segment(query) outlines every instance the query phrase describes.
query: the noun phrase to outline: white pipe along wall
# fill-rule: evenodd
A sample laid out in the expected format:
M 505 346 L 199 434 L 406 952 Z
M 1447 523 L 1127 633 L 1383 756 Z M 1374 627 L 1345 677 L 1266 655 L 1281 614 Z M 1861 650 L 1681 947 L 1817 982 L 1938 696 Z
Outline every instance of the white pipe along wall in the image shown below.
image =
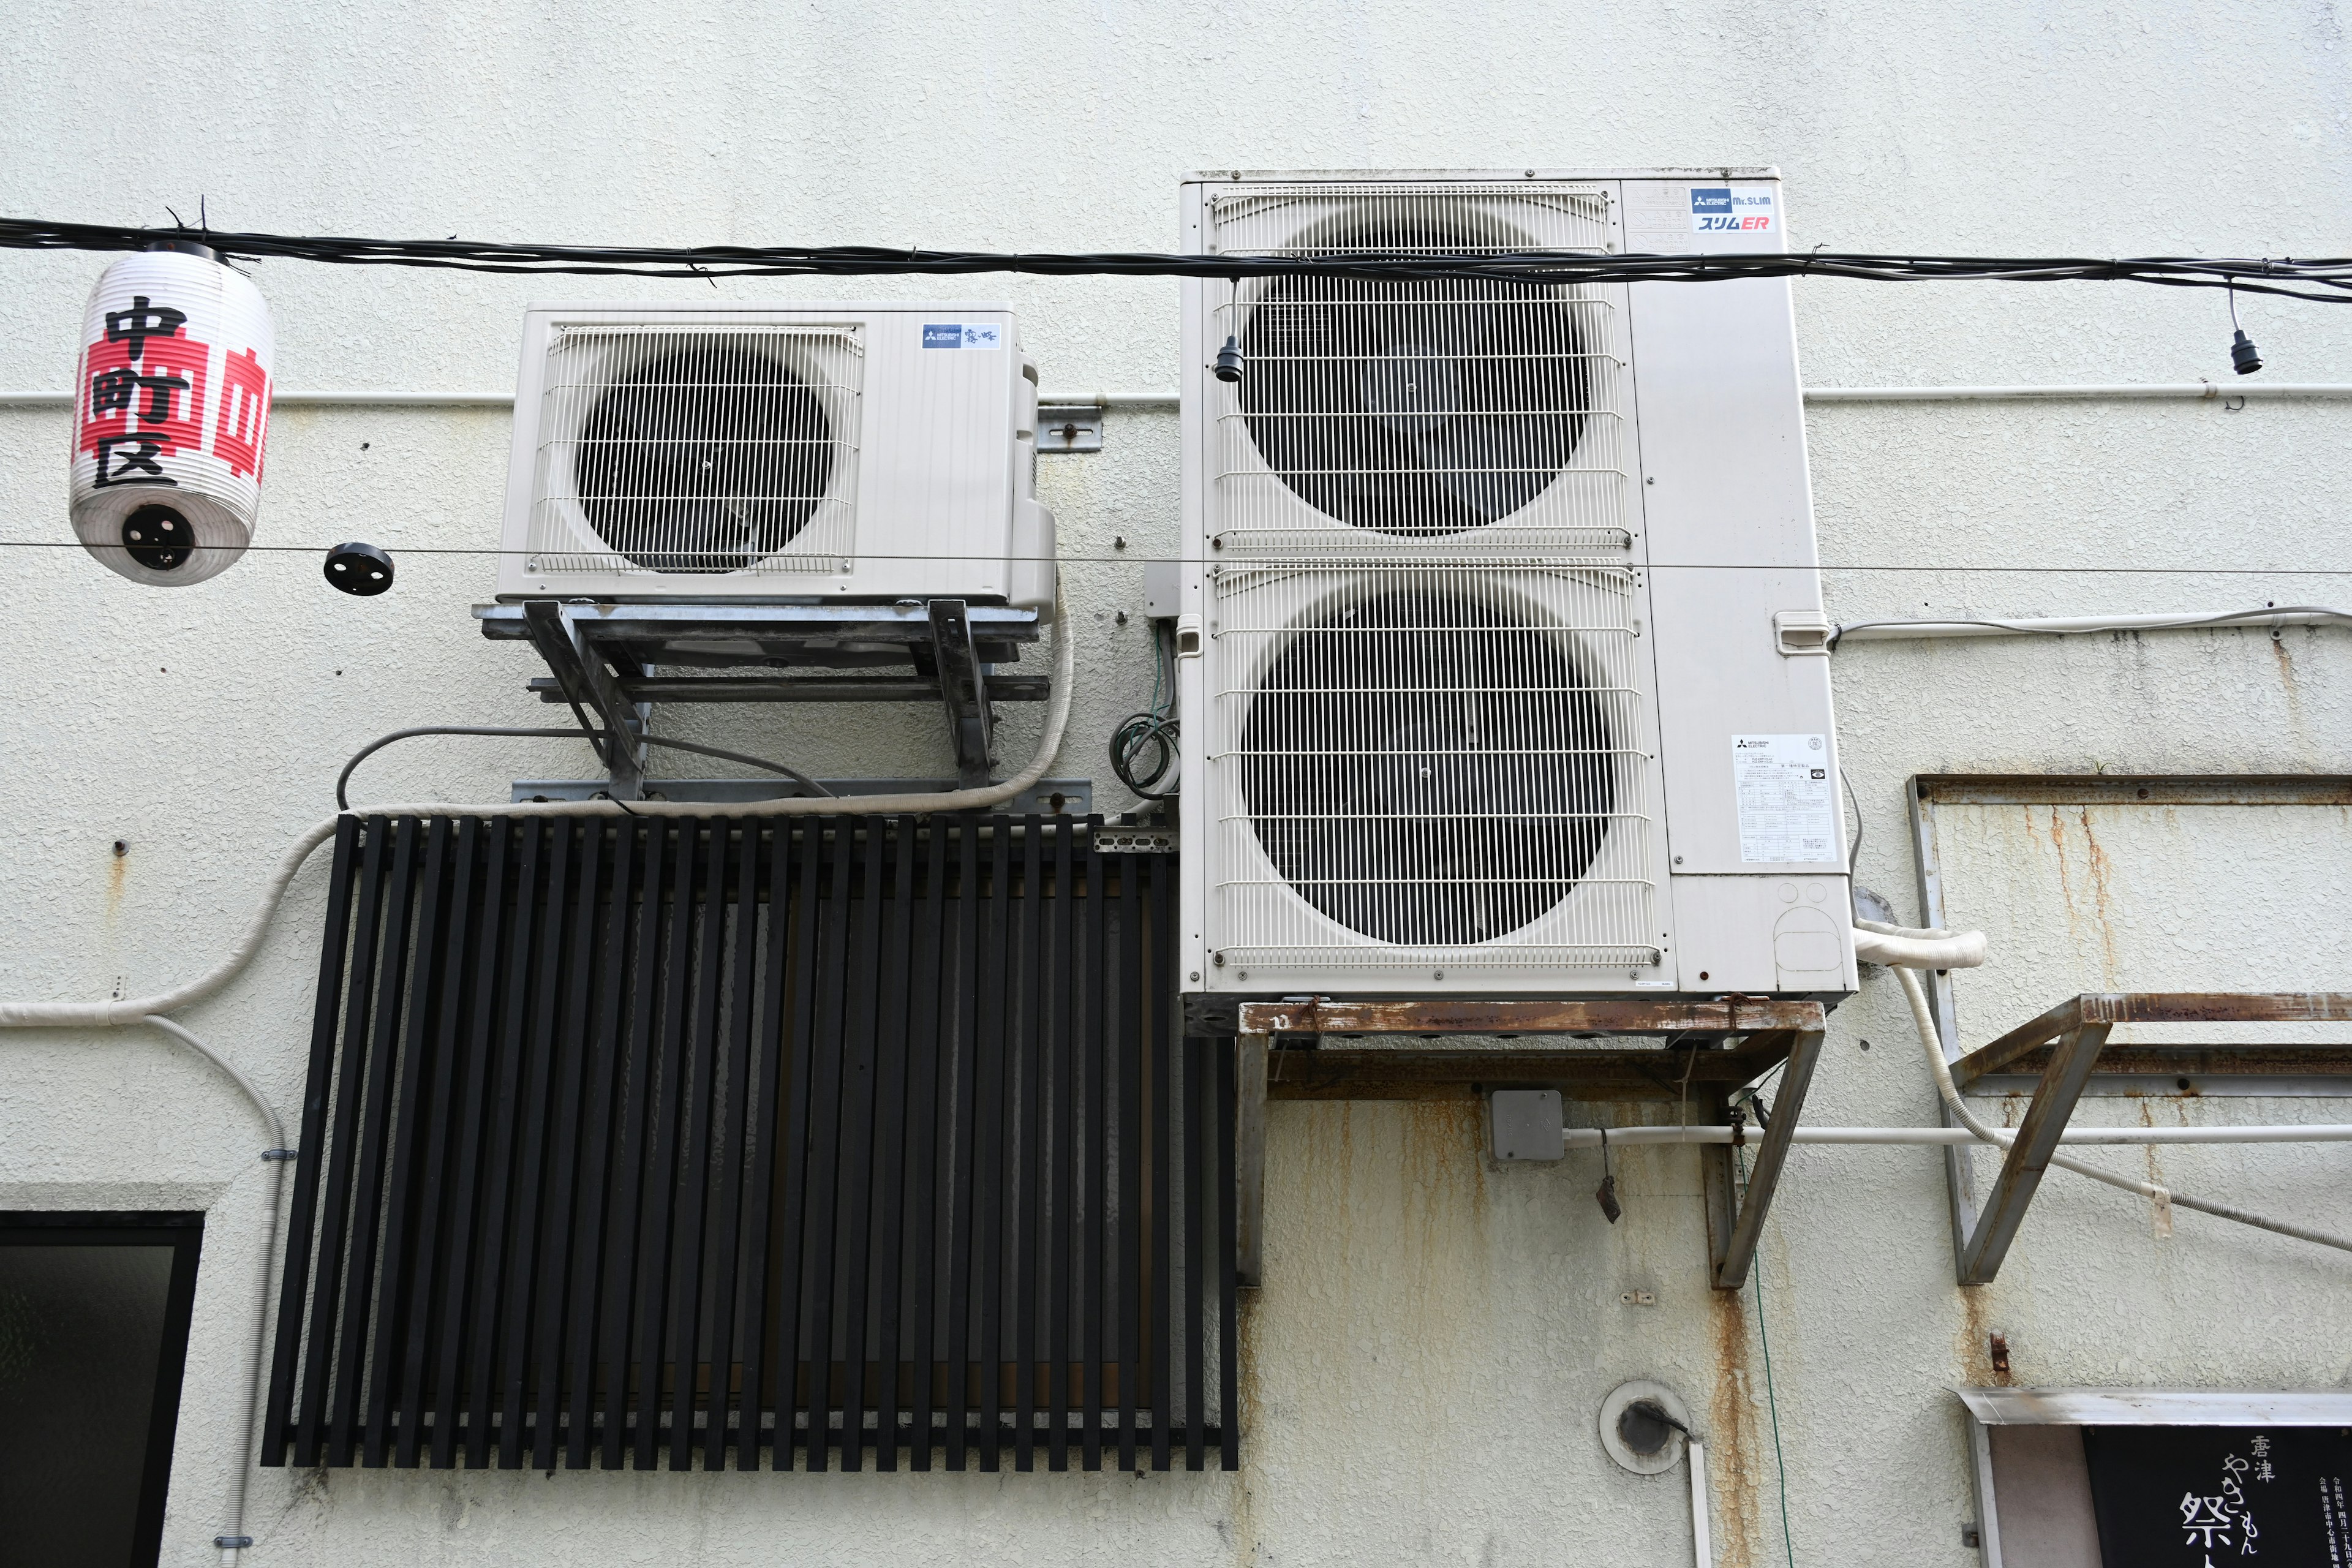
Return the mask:
M 326 865 L 282 858 L 331 806 L 334 773 L 358 746 L 396 726 L 543 721 L 529 652 L 481 639 L 466 607 L 490 594 L 512 403 L 512 386 L 521 310 L 534 300 L 1007 298 L 1051 388 L 1045 401 L 1114 408 L 1102 452 L 1040 459 L 1039 491 L 1061 520 L 1075 681 L 1054 773 L 1094 777 L 1106 813 L 1131 807 L 1100 760 L 1107 735 L 1152 692 L 1141 563 L 1177 557 L 1183 423 L 1169 393 L 1178 290 L 1147 279 L 552 279 L 323 267 L 273 258 L 252 268 L 278 321 L 280 374 L 256 550 L 212 584 L 173 594 L 115 580 L 70 544 L 58 468 L 75 432 L 58 392 L 0 393 L 0 574 L 17 722 L 0 755 L 0 1208 L 207 1213 L 161 1561 L 204 1561 L 235 1508 L 268 1564 L 923 1562 L 1001 1565 L 1654 1563 L 1680 1553 L 1686 1492 L 1695 1563 L 1973 1564 L 1981 1507 L 1953 1386 L 2307 1388 L 2340 1383 L 2342 1256 L 2241 1225 L 2167 1226 L 2079 1181 L 2046 1180 L 1995 1284 L 1956 1288 L 1944 1161 L 1859 1146 L 1790 1162 L 1743 1292 L 1711 1290 L 1699 1140 L 1728 1129 L 1612 1128 L 1626 1223 L 1593 1212 L 1590 1152 L 1555 1168 L 1485 1163 L 1472 1103 L 1276 1100 L 1265 1119 L 1265 1281 L 1244 1314 L 1244 1468 L 1239 1474 L 757 1475 L 255 1468 L 231 1430 L 251 1386 L 256 1282 L 275 1275 L 245 1090 L 205 1061 L 131 1029 L 161 1002 L 288 1114 L 303 1102 Z M 1429 168 L 1711 158 L 1781 167 L 1793 244 L 1917 254 L 2316 254 L 2352 146 L 2337 101 L 2341 47 L 2294 8 L 2077 13 L 2004 0 L 1959 13 L 1849 0 L 1757 27 L 1751 7 L 1339 5 L 1110 8 L 389 8 L 306 29 L 259 0 L 172 17 L 168 47 L 125 49 L 119 14 L 68 3 L 16 29 L 0 126 L 44 155 L 0 162 L 0 213 L 137 224 L 184 215 L 277 232 L 1173 250 L 1175 181 L 1194 165 Z M 2352 313 L 2240 294 L 2266 371 L 2233 378 L 2221 296 L 2095 284 L 1883 285 L 1793 282 L 1825 616 L 1841 624 L 1836 729 L 1870 886 L 1916 885 L 1906 790 L 1918 774 L 2352 774 L 2352 662 L 2335 624 L 2352 498 Z M 2062 805 L 1975 806 L 1939 817 L 1948 927 L 1984 929 L 1993 962 L 1955 986 L 1954 1038 L 1988 1039 L 2078 991 L 2345 989 L 2352 952 L 2312 895 L 2336 866 L 2333 809 Z M 2066 1142 L 2151 1189 L 2253 1194 L 2285 1224 L 2340 1215 L 2345 1157 L 2338 1135 L 2352 1102 L 2305 1081 L 2267 1095 L 2085 1096 Z M 1833 1010 L 1800 1131 L 1948 1139 L 1901 980 L 1874 975 Z M 941 777 L 937 726 L 884 709 L 770 716 L 664 709 L 664 731 L 835 776 Z M 0 253 L 0 388 L 63 389 L 97 257 Z M 521 740 L 384 752 L 359 782 L 396 802 L 499 800 L 513 780 L 593 769 L 585 743 Z M 1687 1479 L 1620 1473 L 1594 1440 L 1598 1400 L 1633 1374 L 1683 1388 L 1706 1441 Z M 350 601 L 320 581 L 325 547 L 357 534 L 400 558 L 393 594 Z M 110 102 L 181 101 L 198 80 L 205 130 L 157 143 L 150 119 L 93 110 L 93 58 Z M 1007 705 L 1004 755 L 1038 747 L 1044 704 Z

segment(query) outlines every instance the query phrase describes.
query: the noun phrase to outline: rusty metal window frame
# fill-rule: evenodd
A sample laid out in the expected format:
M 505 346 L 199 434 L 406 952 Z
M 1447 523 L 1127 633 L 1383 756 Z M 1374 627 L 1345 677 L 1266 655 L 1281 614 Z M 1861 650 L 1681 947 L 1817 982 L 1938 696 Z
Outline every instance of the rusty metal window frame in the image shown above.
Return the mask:
M 1916 774 L 1908 782 L 1908 814 L 1922 923 L 1942 927 L 1947 917 L 1937 814 L 1937 805 L 2105 805 L 2115 806 L 2200 806 L 2352 805 L 2352 774 L 2138 774 L 2102 773 L 2058 774 Z M 1957 1144 L 1945 1150 L 1955 1255 L 1967 1270 L 1966 1247 L 1979 1224 L 1974 1149 Z M 1948 972 L 1931 975 L 1930 995 L 1938 1036 L 1947 1062 L 1958 1062 L 1962 1057 L 1953 984 Z M 2352 1093 L 2352 1081 L 2279 1079 L 2265 1090 L 2281 1098 L 2315 1097 L 2342 1098 Z M 1939 1107 L 1946 1126 L 1954 1124 L 1948 1111 Z

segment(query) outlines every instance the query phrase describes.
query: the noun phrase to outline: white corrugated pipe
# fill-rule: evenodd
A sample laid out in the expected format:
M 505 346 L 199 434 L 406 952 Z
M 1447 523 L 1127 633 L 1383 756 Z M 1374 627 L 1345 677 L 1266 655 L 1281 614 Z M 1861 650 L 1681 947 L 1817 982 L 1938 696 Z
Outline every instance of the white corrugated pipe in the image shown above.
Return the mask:
M 2286 626 L 2352 625 L 2352 611 L 2317 605 L 2269 606 L 2226 612 L 2143 613 L 2055 617 L 1876 620 L 1839 625 L 1832 628 L 1827 644 L 1833 650 L 1847 641 L 1912 640 L 2034 636 L 2070 636 L 2122 631 L 2246 628 L 2276 629 Z
M 2006 1150 L 2015 1140 L 2013 1130 L 1989 1127 L 1969 1111 L 1951 1076 L 1918 969 L 1953 967 L 1941 962 L 1891 957 L 1874 960 L 1893 966 L 1906 993 L 1938 1096 L 1953 1117 L 1973 1138 Z M 2152 1183 L 2122 1176 L 2053 1152 L 2050 1164 L 2148 1198 L 2158 1204 L 2188 1208 L 2341 1250 L 2352 1251 L 2350 1240 L 2183 1194 Z M 2289 1127 L 2235 1128 L 2236 1137 L 2196 1142 L 2335 1142 L 2336 1127 Z M 1856 920 L 1857 955 L 1864 937 L 1876 936 L 1891 940 L 1923 939 L 1935 947 L 1952 939 L 1952 933 L 1897 927 Z M 2061 1133 L 2063 1142 L 2191 1142 L 2186 1139 L 2076 1139 L 2070 1133 Z M 1981 933 L 1968 933 L 1978 941 L 1977 963 L 1983 960 Z
M 950 792 L 833 797 L 799 796 L 740 804 L 596 800 L 485 804 L 427 802 L 370 806 L 361 815 L 504 816 L 668 816 L 735 819 L 827 815 L 926 815 L 985 809 L 1013 799 L 1042 778 L 1061 746 L 1069 713 L 1074 676 L 1074 624 L 1056 593 L 1055 669 L 1044 730 L 1034 754 L 1020 773 L 999 784 Z M 288 851 L 265 886 L 261 903 L 227 957 L 207 973 L 170 992 L 121 1001 L 0 1003 L 0 1028 L 121 1026 L 180 1009 L 215 994 L 256 954 L 289 883 L 308 857 L 334 834 L 340 817 L 331 817 L 301 836 Z
M 233 1079 L 259 1111 L 268 1127 L 270 1145 L 259 1157 L 269 1167 L 270 1182 L 266 1193 L 260 1251 L 256 1279 L 248 1375 L 242 1388 L 233 1443 L 237 1445 L 225 1524 L 214 1539 L 226 1568 L 235 1568 L 240 1552 L 249 1542 L 245 1521 L 250 1473 L 258 1458 L 251 1449 L 256 1435 L 255 1416 L 263 1398 L 268 1304 L 281 1207 L 284 1171 L 294 1152 L 287 1144 L 282 1123 L 270 1101 L 234 1063 L 176 1022 L 158 1016 L 142 1020 L 195 1049 Z

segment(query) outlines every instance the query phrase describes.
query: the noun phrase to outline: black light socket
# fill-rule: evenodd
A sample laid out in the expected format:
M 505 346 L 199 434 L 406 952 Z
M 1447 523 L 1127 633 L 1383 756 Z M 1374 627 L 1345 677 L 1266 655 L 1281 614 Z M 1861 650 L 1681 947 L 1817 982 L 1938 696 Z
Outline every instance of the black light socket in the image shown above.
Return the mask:
M 135 508 L 121 522 L 121 537 L 127 552 L 137 565 L 166 573 L 180 568 L 191 558 L 195 542 L 193 529 L 179 510 L 167 505 L 152 503 Z
M 323 570 L 325 580 L 337 590 L 358 596 L 372 596 L 384 593 L 394 585 L 394 565 L 389 553 L 376 546 L 360 542 L 351 542 L 334 547 L 328 554 Z
M 1244 355 L 1236 337 L 1230 334 L 1215 358 L 1213 374 L 1219 381 L 1229 384 L 1238 384 L 1244 377 Z
M 2235 331 L 2231 354 L 2235 373 L 2242 375 L 2253 374 L 2262 370 L 2263 363 L 2255 345 L 2242 328 Z

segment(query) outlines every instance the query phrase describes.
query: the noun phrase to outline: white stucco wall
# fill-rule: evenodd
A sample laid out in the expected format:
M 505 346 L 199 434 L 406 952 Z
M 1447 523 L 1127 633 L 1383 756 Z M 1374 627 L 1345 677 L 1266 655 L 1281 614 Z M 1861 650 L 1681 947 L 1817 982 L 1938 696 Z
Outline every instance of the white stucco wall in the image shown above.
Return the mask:
M 1186 5 L 107 5 L 22 0 L 0 41 L 0 212 L 119 223 L 186 217 L 278 231 L 656 242 L 785 240 L 1054 249 L 1173 248 L 1176 179 L 1196 167 L 1780 164 L 1798 246 L 1952 253 L 2352 253 L 2352 93 L 2338 7 L 2326 4 L 1745 4 Z M 1996 1287 L 1955 1289 L 1940 1163 L 1922 1151 L 1801 1151 L 1765 1237 L 1759 1298 L 1710 1292 L 1691 1153 L 1628 1152 L 1625 1221 L 1609 1227 L 1591 1202 L 1598 1167 L 1492 1168 L 1468 1106 L 1277 1106 L 1272 1114 L 1267 1283 L 1245 1318 L 1246 1467 L 1239 1476 L 262 1473 L 255 1480 L 256 1563 L 1687 1562 L 1683 1482 L 1617 1473 L 1592 1436 L 1599 1398 L 1632 1375 L 1678 1385 L 1715 1437 L 1719 1561 L 1783 1560 L 1774 1416 L 1798 1562 L 1960 1563 L 1974 1504 L 1951 1383 L 1986 1381 L 1985 1332 L 2006 1331 L 2021 1382 L 2342 1386 L 2352 1381 L 2346 1258 L 2184 1214 L 2168 1239 L 2123 1195 L 2052 1178 Z M 489 588 L 509 428 L 503 412 L 285 408 L 276 417 L 261 542 L 280 546 L 186 594 L 135 589 L 70 549 L 0 548 L 12 718 L 0 753 L 0 993 L 61 999 L 152 990 L 210 964 L 288 837 L 329 811 L 334 771 L 364 739 L 408 722 L 542 722 L 523 649 L 484 643 L 466 610 Z M 2182 609 L 2342 599 L 2352 480 L 2342 404 L 1816 406 L 1811 452 L 1833 616 Z M 1851 648 L 1835 663 L 1843 753 L 1869 826 L 1861 876 L 1911 908 L 1901 786 L 1916 772 L 2352 770 L 2352 648 L 2340 630 Z M 185 1052 L 141 1031 L 0 1037 L 0 1205 L 211 1209 L 163 1561 L 205 1561 L 231 1465 L 257 1216 L 257 1126 L 236 1095 Z M 2168 954 L 2193 953 L 2197 982 L 2286 984 L 2352 989 L 2332 907 L 2231 897 L 2232 847 L 2252 830 L 2282 862 L 2344 825 L 2309 817 L 2155 837 L 2123 904 L 2053 907 L 2021 812 L 2018 853 L 1979 855 L 1955 907 L 2000 921 L 2019 984 L 1963 978 L 1961 1024 L 1972 1043 L 2074 988 L 2182 984 Z M 2173 381 L 2227 375 L 2221 299 L 2146 288 L 1803 284 L 1796 298 L 1809 384 Z M 677 288 L 268 264 L 256 273 L 278 316 L 282 386 L 425 390 L 508 386 L 524 301 Z M 1135 563 L 1175 542 L 1174 418 L 1121 414 L 1100 457 L 1049 460 L 1085 672 L 1062 771 L 1108 779 L 1101 740 L 1149 686 Z M 1050 387 L 1173 388 L 1173 283 L 996 279 L 887 286 L 906 297 L 1010 297 Z M 323 863 L 300 879 L 268 951 L 227 993 L 186 1016 L 290 1111 L 300 1093 Z M 1897 994 L 1882 977 L 1838 1011 L 1809 1115 L 1824 1122 L 1925 1122 L 1933 1110 Z M 94 258 L 0 254 L 0 389 L 64 388 Z M 942 773 L 935 722 L 895 710 L 869 721 L 692 722 L 826 773 Z M 2341 1227 L 2342 1148 L 2165 1152 L 2164 1179 Z M 418 742 L 368 764 L 359 797 L 499 798 L 508 780 L 585 767 L 577 746 Z M 0 409 L 0 540 L 65 542 L 63 410 Z M 2352 313 L 2248 300 L 2241 312 L 2280 379 L 2352 382 Z M 319 582 L 319 547 L 355 535 L 398 554 L 394 594 L 351 601 Z M 2348 1119 L 2341 1101 L 2149 1104 L 2156 1118 Z M 720 286 L 733 299 L 877 292 L 858 283 Z M 2185 946 L 2142 903 L 2203 910 Z M 1024 755 L 1036 716 L 1015 712 L 1003 755 Z M 2106 921 L 2157 934 L 2105 944 Z

